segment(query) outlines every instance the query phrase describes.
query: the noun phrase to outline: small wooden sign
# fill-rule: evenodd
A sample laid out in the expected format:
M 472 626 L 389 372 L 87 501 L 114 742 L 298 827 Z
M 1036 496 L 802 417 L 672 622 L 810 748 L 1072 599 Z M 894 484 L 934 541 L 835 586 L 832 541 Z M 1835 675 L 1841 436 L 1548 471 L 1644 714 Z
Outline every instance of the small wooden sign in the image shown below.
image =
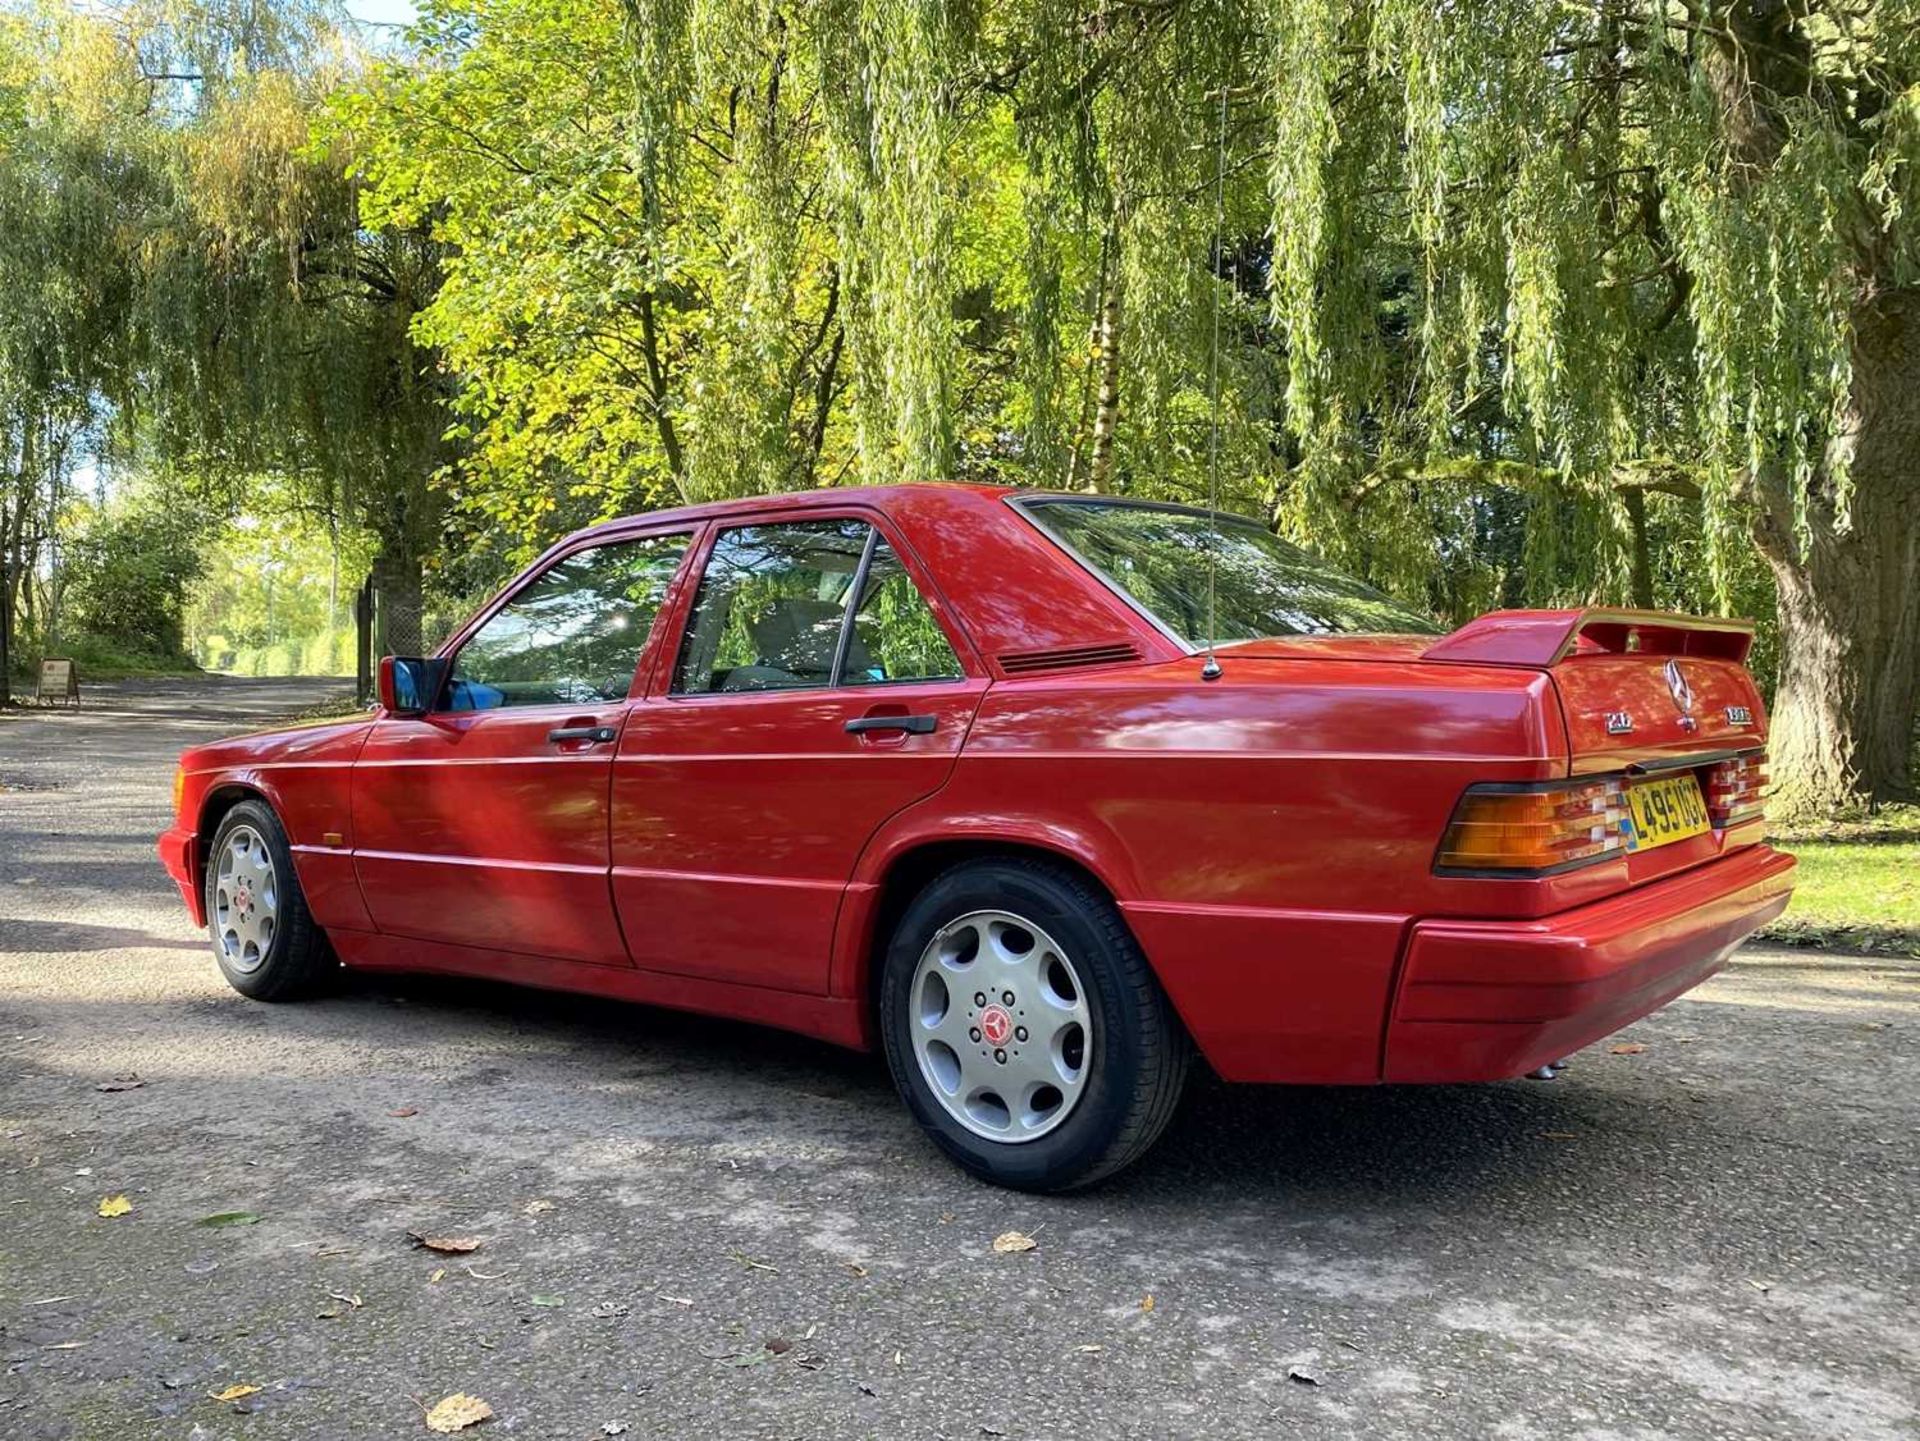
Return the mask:
M 61 657 L 45 657 L 40 663 L 36 699 L 42 703 L 53 701 L 76 706 L 81 702 L 76 663 L 72 659 Z

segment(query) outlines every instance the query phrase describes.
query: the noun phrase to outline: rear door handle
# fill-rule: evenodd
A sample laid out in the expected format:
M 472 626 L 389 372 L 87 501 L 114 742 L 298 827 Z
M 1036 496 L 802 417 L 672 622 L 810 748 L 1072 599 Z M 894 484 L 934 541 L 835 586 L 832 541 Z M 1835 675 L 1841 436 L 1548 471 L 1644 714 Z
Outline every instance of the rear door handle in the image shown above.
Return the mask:
M 930 714 L 917 715 L 869 715 L 848 720 L 845 724 L 845 730 L 849 733 L 858 734 L 872 732 L 900 731 L 912 734 L 930 734 L 936 730 L 937 716 Z
M 582 725 L 561 727 L 549 731 L 547 736 L 548 742 L 558 743 L 574 741 L 584 741 L 597 744 L 613 742 L 618 735 L 615 727 L 604 725 Z

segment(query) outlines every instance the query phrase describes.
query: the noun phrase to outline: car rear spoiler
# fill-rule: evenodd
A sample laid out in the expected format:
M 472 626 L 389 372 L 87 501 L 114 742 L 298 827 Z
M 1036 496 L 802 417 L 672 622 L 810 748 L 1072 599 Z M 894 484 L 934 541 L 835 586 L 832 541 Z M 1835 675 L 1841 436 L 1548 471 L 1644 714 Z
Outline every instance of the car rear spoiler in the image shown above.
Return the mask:
M 1423 652 L 1422 660 L 1548 668 L 1576 655 L 1633 653 L 1670 656 L 1691 656 L 1744 662 L 1753 643 L 1754 625 L 1752 621 L 1706 618 L 1661 611 L 1613 609 L 1491 611 L 1453 632 Z

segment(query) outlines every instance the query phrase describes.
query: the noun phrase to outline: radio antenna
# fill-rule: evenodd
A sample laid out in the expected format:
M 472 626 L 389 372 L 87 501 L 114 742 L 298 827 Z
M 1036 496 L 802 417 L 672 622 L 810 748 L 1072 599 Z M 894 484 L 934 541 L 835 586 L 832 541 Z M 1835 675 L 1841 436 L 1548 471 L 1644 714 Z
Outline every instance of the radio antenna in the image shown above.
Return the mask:
M 1205 659 L 1200 676 L 1205 681 L 1217 680 L 1222 672 L 1215 651 L 1217 627 L 1217 555 L 1220 539 L 1218 518 L 1220 445 L 1220 346 L 1223 280 L 1220 272 L 1225 268 L 1224 229 L 1224 190 L 1230 89 L 1223 71 L 1220 88 L 1220 112 L 1216 164 L 1216 197 L 1213 266 L 1215 272 L 1211 333 L 1209 391 L 1208 517 L 1212 529 L 1207 548 L 1207 614 Z

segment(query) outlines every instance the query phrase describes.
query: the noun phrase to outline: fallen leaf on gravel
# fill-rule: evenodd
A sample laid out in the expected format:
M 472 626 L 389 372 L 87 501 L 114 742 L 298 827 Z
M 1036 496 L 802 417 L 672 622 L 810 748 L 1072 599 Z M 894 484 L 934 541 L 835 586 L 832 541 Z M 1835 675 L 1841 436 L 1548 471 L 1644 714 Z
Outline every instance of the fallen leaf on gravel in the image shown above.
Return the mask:
M 462 1267 L 466 1274 L 475 1280 L 486 1281 L 502 1278 L 508 1273 L 504 1272 L 494 1273 L 482 1273 L 475 1270 L 471 1265 Z
M 602 1302 L 591 1308 L 589 1314 L 596 1319 L 618 1319 L 627 1316 L 631 1310 L 627 1304 L 619 1302 Z
M 1019 1231 L 1007 1231 L 996 1237 L 992 1244 L 992 1251 L 1004 1254 L 1025 1252 L 1036 1249 L 1038 1242 L 1031 1237 Z
M 565 1298 L 562 1296 L 537 1294 L 530 1297 L 530 1303 L 535 1306 L 546 1308 L 556 1308 L 565 1306 Z
M 1749 1279 L 1748 1284 L 1761 1293 L 1768 1293 L 1772 1288 L 1772 1282 Z
M 358 1294 L 328 1293 L 331 1304 L 318 1310 L 315 1315 L 322 1319 L 335 1319 L 351 1310 L 360 1308 L 364 1302 Z
M 663 1293 L 656 1293 L 657 1299 L 683 1307 L 692 1307 L 694 1303 L 693 1298 L 668 1295 Z
M 799 1354 L 794 1357 L 793 1364 L 800 1369 L 810 1371 L 817 1371 L 825 1365 L 825 1357 L 815 1354 Z
M 423 1248 L 442 1254 L 466 1254 L 477 1250 L 482 1243 L 478 1238 L 430 1236 L 408 1231 L 407 1238 L 417 1248 Z
M 492 1408 L 484 1400 L 464 1393 L 456 1393 L 443 1399 L 426 1413 L 425 1422 L 429 1430 L 442 1434 L 452 1434 L 490 1418 L 494 1415 Z
M 1155 1308 L 1155 1299 L 1151 1294 L 1147 1294 L 1142 1300 L 1140 1304 L 1140 1310 L 1144 1313 L 1151 1313 Z
M 389 1115 L 393 1118 L 410 1118 L 418 1114 L 417 1107 L 407 1106 L 390 1111 Z
M 1074 1347 L 1076 1354 L 1097 1354 L 1104 1351 L 1104 1345 L 1088 1343 Z
M 428 1284 L 436 1284 L 442 1280 L 446 1274 L 446 1268 L 442 1267 L 435 1269 L 430 1275 L 428 1279 Z
M 1610 1054 L 1619 1055 L 1634 1055 L 1644 1053 L 1647 1048 L 1644 1044 L 1636 1042 L 1626 1042 L 1610 1046 Z
M 602 1424 L 601 1433 L 607 1436 L 618 1436 L 626 1433 L 628 1429 L 626 1423 L 618 1421 L 609 1421 Z
M 1558 1131 L 1548 1130 L 1539 1133 L 1542 1138 L 1559 1141 L 1570 1140 L 1577 1138 L 1577 1133 L 1566 1131 Z
M 97 1209 L 98 1215 L 104 1218 L 114 1218 L 128 1214 L 133 1208 L 128 1198 L 123 1194 L 103 1198 L 99 1203 Z
M 547 1199 L 537 1199 L 530 1202 L 523 1208 L 524 1214 L 531 1216 L 550 1212 L 556 1209 L 556 1203 Z
M 777 1267 L 767 1262 L 754 1259 L 742 1252 L 731 1252 L 728 1256 L 750 1270 L 763 1270 L 771 1273 L 778 1274 Z
M 133 1073 L 115 1077 L 109 1081 L 97 1084 L 94 1088 L 97 1092 L 112 1093 L 130 1091 L 144 1087 L 146 1082 Z
M 1317 1375 L 1303 1368 L 1297 1367 L 1290 1367 L 1287 1374 L 1289 1380 L 1298 1384 L 1309 1386 L 1319 1386 L 1321 1382 Z
M 262 1219 L 258 1214 L 247 1211 L 232 1211 L 212 1214 L 202 1218 L 196 1223 L 203 1227 L 217 1228 L 257 1224 Z
M 260 1386 L 244 1383 L 238 1383 L 228 1387 L 221 1391 L 207 1393 L 210 1399 L 222 1403 L 231 1402 L 260 1391 Z
M 868 1276 L 869 1272 L 867 1267 L 855 1261 L 847 1261 L 842 1264 L 854 1277 L 861 1278 Z
M 770 1354 L 777 1355 L 784 1354 L 792 1349 L 792 1342 L 784 1338 L 776 1337 L 768 1339 L 764 1344 L 765 1348 Z

